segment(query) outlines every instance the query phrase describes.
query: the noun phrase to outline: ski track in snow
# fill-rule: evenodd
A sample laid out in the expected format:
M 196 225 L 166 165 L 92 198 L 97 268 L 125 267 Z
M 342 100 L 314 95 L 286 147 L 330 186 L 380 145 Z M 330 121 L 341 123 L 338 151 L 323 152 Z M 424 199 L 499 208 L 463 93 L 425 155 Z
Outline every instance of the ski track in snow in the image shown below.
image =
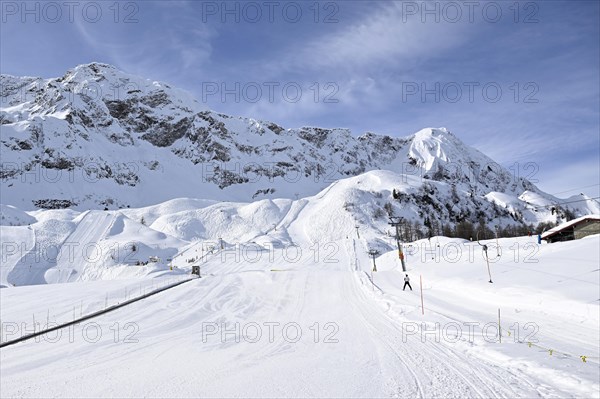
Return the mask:
M 46 271 L 47 281 L 51 283 L 66 282 L 74 281 L 79 276 L 83 274 L 90 255 L 84 249 L 92 246 L 96 246 L 106 235 L 111 228 L 116 219 L 116 215 L 101 211 L 87 211 L 78 224 L 76 229 L 66 238 L 64 242 L 76 246 L 76 249 L 68 245 L 63 245 L 57 257 L 57 263 L 55 267 Z
M 445 347 L 442 343 L 434 343 L 429 341 L 421 342 L 420 337 L 409 335 L 405 340 L 401 338 L 404 333 L 397 323 L 386 315 L 373 310 L 368 297 L 360 291 L 356 291 L 348 295 L 353 305 L 364 318 L 365 322 L 371 327 L 371 333 L 387 346 L 388 351 L 396 354 L 397 358 L 403 362 L 414 377 L 416 390 L 408 393 L 401 391 L 407 384 L 397 384 L 398 393 L 394 396 L 405 397 L 478 397 L 482 398 L 495 397 L 531 397 L 539 395 L 532 389 L 532 384 L 510 372 L 502 372 L 487 365 L 477 359 L 469 358 L 457 352 Z M 418 375 L 411 370 L 419 370 Z M 506 386 L 506 381 L 510 381 L 510 385 Z M 523 384 L 528 388 L 523 390 Z

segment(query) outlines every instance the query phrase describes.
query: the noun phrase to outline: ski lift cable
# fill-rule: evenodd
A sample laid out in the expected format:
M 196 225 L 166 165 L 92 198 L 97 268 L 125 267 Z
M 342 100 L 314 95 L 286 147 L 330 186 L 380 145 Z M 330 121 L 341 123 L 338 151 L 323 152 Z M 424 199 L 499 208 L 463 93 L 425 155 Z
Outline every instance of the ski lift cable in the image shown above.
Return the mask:
M 596 184 L 594 184 L 577 188 L 572 189 L 559 192 L 551 194 L 551 195 L 555 195 L 569 192 L 573 191 L 577 191 L 584 188 L 588 188 L 598 186 L 600 186 L 600 183 Z
M 548 205 L 540 205 L 530 204 L 529 202 L 525 201 L 526 203 L 534 206 L 537 208 L 550 208 L 558 206 L 572 203 L 583 202 L 590 200 L 596 200 L 600 199 L 600 197 L 593 197 L 589 198 L 565 202 L 560 202 L 552 203 Z
M 588 198 L 584 199 L 571 201 L 565 202 L 560 202 L 552 205 L 561 205 L 573 203 L 582 202 L 590 200 L 595 200 L 600 199 L 600 197 L 591 197 L 593 198 Z

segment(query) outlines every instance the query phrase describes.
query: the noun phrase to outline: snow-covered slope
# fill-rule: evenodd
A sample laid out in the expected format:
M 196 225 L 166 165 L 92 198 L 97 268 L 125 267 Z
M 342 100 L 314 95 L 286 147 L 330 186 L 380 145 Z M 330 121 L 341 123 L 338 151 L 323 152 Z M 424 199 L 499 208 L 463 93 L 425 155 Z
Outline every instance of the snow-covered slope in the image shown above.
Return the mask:
M 577 241 L 539 246 L 533 238 L 500 239 L 502 256 L 492 262 L 493 285 L 489 283 L 484 259 L 477 243 L 439 238 L 438 256 L 431 257 L 427 240 L 414 243 L 406 258 L 413 289 L 402 291 L 403 276 L 394 250 L 376 258 L 379 271 L 371 273 L 366 240 L 349 237 L 328 243 L 333 250 L 298 237 L 296 250 L 250 248 L 237 258 L 230 248 L 201 262 L 204 277 L 69 329 L 0 350 L 1 386 L 3 396 L 102 397 L 395 397 L 414 398 L 463 397 L 476 398 L 503 397 L 598 397 L 599 390 L 598 245 L 598 235 Z M 148 280 L 122 280 L 108 287 L 106 281 L 1 289 L 3 339 L 13 339 L 37 323 L 61 321 L 103 307 L 107 296 L 109 301 L 140 292 L 150 284 Z M 311 231 L 311 223 L 300 215 L 295 224 L 298 230 Z M 499 308 L 503 336 L 500 344 L 497 328 Z M 423 279 L 424 310 L 421 306 L 419 277 Z
M 189 243 L 150 228 L 116 211 L 109 212 L 92 210 L 81 213 L 65 210 L 33 211 L 39 220 L 26 226 L 0 226 L 1 250 L 0 286 L 19 286 L 35 284 L 58 283 L 106 279 L 110 280 L 151 274 L 159 270 L 166 270 L 169 259 Z M 150 257 L 158 257 L 158 262 L 149 262 Z
M 0 285 L 22 285 L 119 278 L 151 273 L 157 268 L 166 268 L 169 259 L 175 257 L 173 265 L 184 268 L 190 265 L 185 261 L 202 256 L 212 246 L 257 245 L 265 249 L 293 246 L 301 241 L 323 245 L 358 235 L 372 247 L 385 251 L 394 247 L 388 215 L 405 218 L 401 231 L 404 241 L 440 234 L 454 223 L 469 220 L 476 224 L 483 223 L 489 230 L 495 224 L 518 223 L 514 215 L 521 213 L 531 220 L 556 222 L 559 218 L 546 205 L 547 198 L 540 194 L 526 196 L 528 203 L 520 202 L 508 194 L 494 192 L 487 195 L 498 204 L 458 189 L 443 181 L 430 180 L 424 181 L 419 177 L 386 171 L 371 171 L 360 175 L 339 180 L 315 195 L 297 199 L 266 199 L 249 202 L 219 202 L 208 200 L 178 199 L 148 207 L 106 211 L 41 210 L 25 212 L 14 207 L 6 207 L 16 219 L 30 222 L 19 226 L 0 226 L 2 241 Z M 147 262 L 150 256 L 161 258 L 161 263 L 142 267 L 132 266 L 138 262 Z M 393 190 L 403 193 L 399 198 L 394 198 Z
M 0 204 L 0 225 L 7 226 L 21 226 L 30 224 L 38 221 L 33 217 L 29 215 L 25 212 L 13 206 L 9 205 Z

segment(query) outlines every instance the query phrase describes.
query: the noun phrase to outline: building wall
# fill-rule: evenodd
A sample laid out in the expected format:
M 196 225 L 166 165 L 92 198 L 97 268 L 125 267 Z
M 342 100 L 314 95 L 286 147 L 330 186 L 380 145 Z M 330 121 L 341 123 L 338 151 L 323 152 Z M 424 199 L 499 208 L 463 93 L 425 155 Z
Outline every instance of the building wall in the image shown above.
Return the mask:
M 574 228 L 574 233 L 575 239 L 579 239 L 591 235 L 596 234 L 600 234 L 600 221 L 586 221 L 581 223 Z
M 547 242 L 551 243 L 565 241 L 573 240 L 574 239 L 574 235 L 573 228 L 571 227 L 552 235 L 551 237 L 546 238 Z

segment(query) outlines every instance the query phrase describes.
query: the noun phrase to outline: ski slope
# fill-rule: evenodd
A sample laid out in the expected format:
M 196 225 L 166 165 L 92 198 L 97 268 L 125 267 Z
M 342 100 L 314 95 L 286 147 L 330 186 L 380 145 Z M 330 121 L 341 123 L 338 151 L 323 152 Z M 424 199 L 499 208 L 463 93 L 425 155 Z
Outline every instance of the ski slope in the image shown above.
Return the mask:
M 150 228 L 126 216 L 120 212 L 88 211 L 82 213 L 65 210 L 32 212 L 37 219 L 29 226 L 0 226 L 2 238 L 0 253 L 0 287 L 48 284 L 106 279 L 111 280 L 123 278 L 128 279 L 163 271 L 167 268 L 167 259 L 177 254 L 179 250 L 189 243 Z M 160 262 L 147 264 L 150 256 L 159 258 Z M 133 266 L 142 261 L 144 266 Z
M 79 279 L 87 265 L 95 259 L 93 252 L 98 250 L 97 245 L 101 240 L 105 238 L 108 232 L 117 217 L 113 214 L 101 211 L 86 211 L 79 218 L 76 229 L 69 235 L 61 247 L 60 251 L 56 259 L 56 266 L 50 269 L 45 272 L 45 280 L 49 283 L 57 283 L 74 281 Z
M 597 255 L 590 255 L 600 243 L 598 236 L 558 246 L 544 245 L 536 255 L 539 264 L 529 270 L 507 258 L 492 268 L 496 281 L 490 286 L 481 258 L 468 262 L 431 261 L 416 251 L 407 251 L 414 292 L 400 290 L 402 273 L 392 251 L 377 258 L 379 271 L 372 273 L 364 239 L 350 238 L 317 245 L 297 238 L 295 247 L 265 249 L 255 245 L 228 246 L 201 264 L 203 277 L 99 318 L 60 335 L 1 349 L 2 378 L 0 382 L 2 396 L 135 397 L 412 397 L 598 397 L 598 308 Z M 518 320 L 514 307 L 519 302 L 523 322 L 533 320 L 538 323 L 540 344 L 549 341 L 557 350 L 572 341 L 567 349 L 575 354 L 588 351 L 589 362 L 558 354 L 552 356 L 506 337 L 502 344 L 483 340 L 480 327 L 486 322 L 494 322 L 497 306 Z M 464 334 L 459 340 L 413 332 L 415 325 L 453 322 L 479 322 L 472 339 Z M 553 311 L 562 299 L 556 292 L 573 290 L 573 281 L 560 281 L 560 259 L 574 250 L 585 255 L 562 276 L 577 274 L 590 285 L 573 294 L 570 302 Z M 4 290 L 13 292 L 4 307 L 17 301 L 41 308 L 45 304 L 32 292 L 17 294 L 27 286 Z M 417 273 L 425 277 L 425 315 L 420 314 Z M 503 252 L 519 241 L 524 247 L 529 238 L 500 242 Z M 75 293 L 90 289 L 74 283 L 63 287 Z M 556 301 L 543 289 L 553 289 Z M 549 300 L 548 308 L 537 304 Z M 539 289 L 534 295 L 528 293 L 533 288 Z
M 29 279 L 28 275 L 24 276 L 29 270 L 29 265 L 24 260 L 25 258 L 24 253 L 31 253 L 35 251 L 35 243 L 36 241 L 34 229 L 18 226 L 0 226 L 0 234 L 4 236 L 8 236 L 12 239 L 4 244 L 2 251 L 2 260 L 0 263 L 0 286 L 8 286 L 8 276 L 12 274 L 12 281 L 34 281 L 38 278 Z

